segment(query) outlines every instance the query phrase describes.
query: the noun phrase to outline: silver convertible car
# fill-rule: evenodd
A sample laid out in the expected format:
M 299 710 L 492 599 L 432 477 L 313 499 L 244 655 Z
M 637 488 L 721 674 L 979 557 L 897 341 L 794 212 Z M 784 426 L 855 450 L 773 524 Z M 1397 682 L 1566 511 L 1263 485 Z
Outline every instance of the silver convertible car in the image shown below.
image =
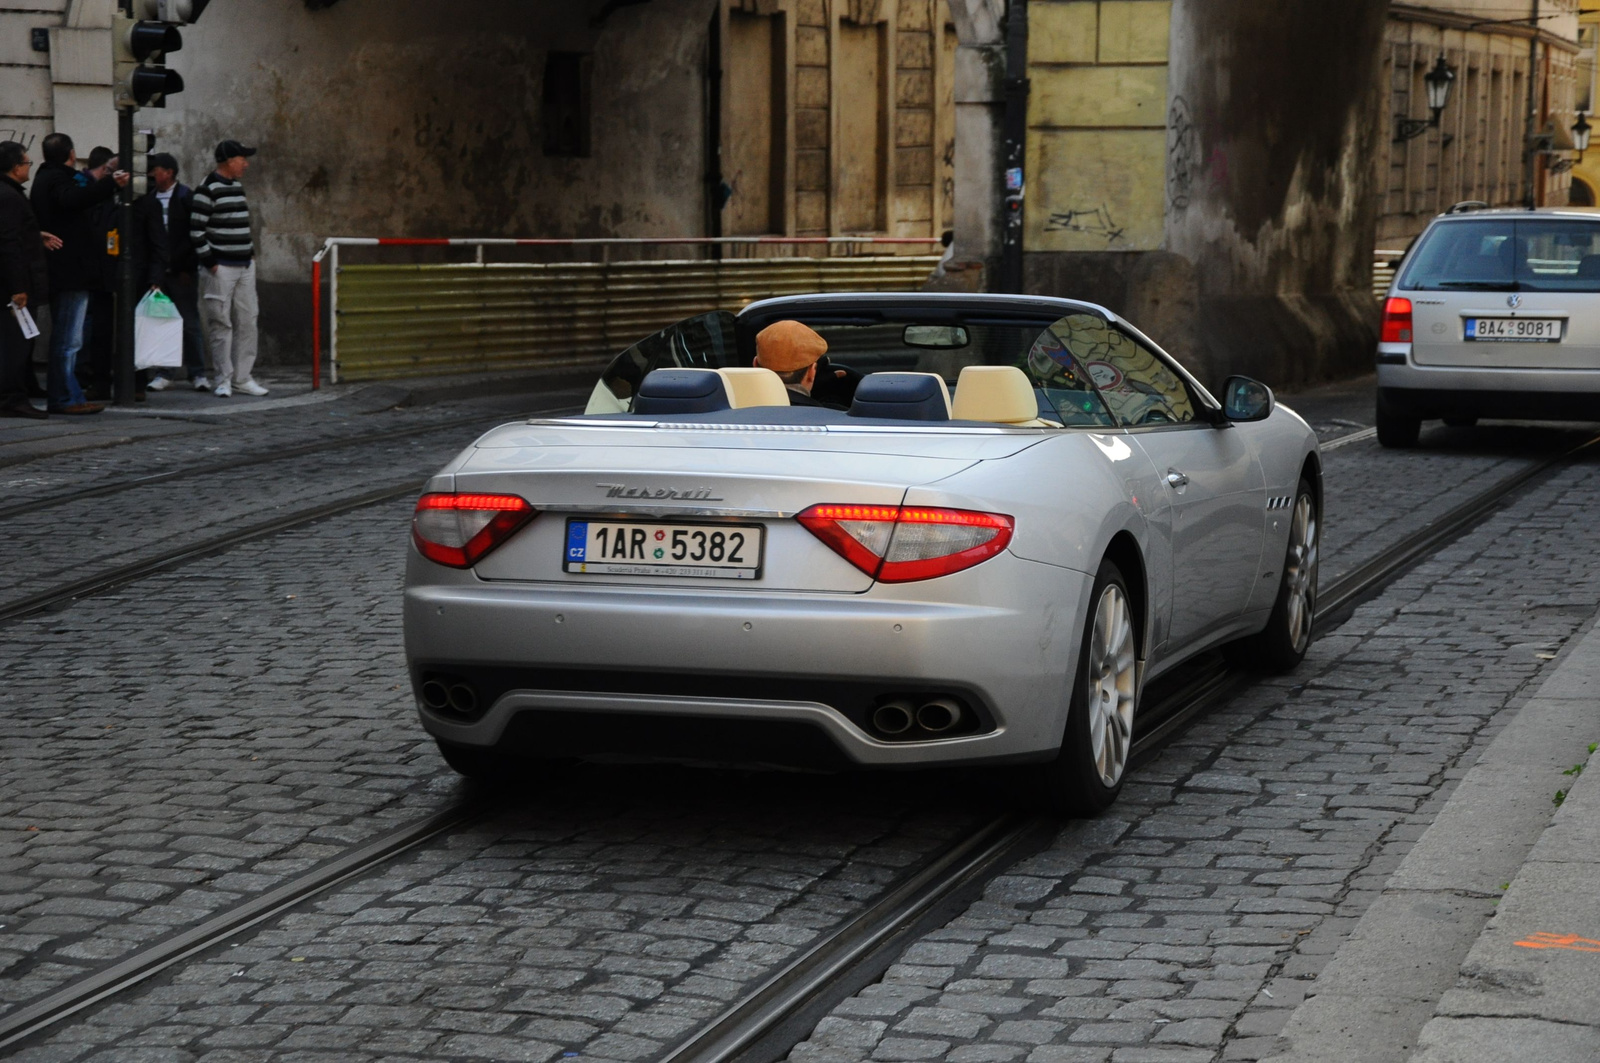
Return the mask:
M 1230 377 L 1219 401 L 1138 330 L 1098 305 L 1052 298 L 881 293 L 780 298 L 684 321 L 622 352 L 603 373 L 585 414 L 514 422 L 489 431 L 429 481 L 416 509 L 404 604 L 405 645 L 422 722 L 452 766 L 468 776 L 501 777 L 522 758 L 642 758 L 725 764 L 897 768 L 956 763 L 1014 765 L 1043 803 L 1062 811 L 1096 811 L 1116 798 L 1139 730 L 1143 686 L 1193 655 L 1225 645 L 1259 668 L 1290 669 L 1309 644 L 1316 600 L 1321 486 L 1317 440 L 1306 423 L 1250 378 Z M 809 395 L 793 394 L 771 370 L 752 367 L 757 333 L 780 320 L 805 323 L 829 345 Z

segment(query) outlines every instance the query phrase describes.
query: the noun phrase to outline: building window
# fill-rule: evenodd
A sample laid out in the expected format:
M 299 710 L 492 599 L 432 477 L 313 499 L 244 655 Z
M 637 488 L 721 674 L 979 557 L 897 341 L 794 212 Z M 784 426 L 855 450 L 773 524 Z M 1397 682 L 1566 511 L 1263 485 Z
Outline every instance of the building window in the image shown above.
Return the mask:
M 587 53 L 551 52 L 547 58 L 543 86 L 543 145 L 546 156 L 589 157 L 591 148 L 590 129 L 592 58 Z
M 1593 23 L 1580 24 L 1579 33 L 1579 53 L 1576 64 L 1576 94 L 1574 110 L 1589 113 L 1593 108 L 1592 100 L 1595 85 L 1596 63 L 1596 32 L 1600 27 Z

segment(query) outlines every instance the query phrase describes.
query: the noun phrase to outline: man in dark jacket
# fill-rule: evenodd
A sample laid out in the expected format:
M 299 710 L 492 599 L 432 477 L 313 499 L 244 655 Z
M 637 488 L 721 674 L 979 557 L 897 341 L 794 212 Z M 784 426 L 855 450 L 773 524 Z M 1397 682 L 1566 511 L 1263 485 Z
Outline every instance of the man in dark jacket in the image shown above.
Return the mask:
M 179 163 L 170 153 L 155 153 L 149 157 L 149 175 L 154 189 L 136 203 L 136 209 L 141 205 L 152 211 L 154 221 L 161 225 L 165 236 L 166 257 L 165 274 L 160 283 L 161 288 L 175 303 L 182 317 L 184 329 L 184 367 L 191 386 L 198 391 L 210 390 L 210 382 L 206 375 L 203 338 L 198 303 L 198 259 L 190 235 L 192 189 L 178 182 Z M 171 379 L 164 374 L 154 376 L 148 385 L 151 390 L 162 390 L 170 386 Z
M 44 239 L 22 186 L 28 179 L 32 163 L 23 144 L 15 141 L 0 142 L 0 285 L 6 305 L 0 307 L 0 416 L 43 418 L 48 415 L 29 403 L 26 376 L 31 373 L 32 338 L 24 336 L 18 317 L 11 305 L 35 311 L 49 298 Z
M 117 247 L 114 232 L 118 227 L 118 203 L 114 196 L 89 208 L 93 233 L 99 249 L 99 275 L 90 293 L 82 350 L 76 364 L 76 375 L 90 402 L 110 399 L 114 375 L 113 359 L 115 294 L 117 287 Z M 113 173 L 118 160 L 108 147 L 96 147 L 90 153 L 84 174 L 92 184 Z
M 93 182 L 75 169 L 76 156 L 71 137 L 55 132 L 42 140 L 44 162 L 33 181 L 31 200 L 41 228 L 60 236 L 63 246 L 47 255 L 52 296 L 52 332 L 49 371 L 49 411 L 73 414 L 99 413 L 103 407 L 86 399 L 75 377 L 75 362 L 82 346 L 85 321 L 91 293 L 100 283 L 105 233 L 96 233 L 93 206 L 113 197 L 118 187 L 127 183 L 128 174 L 120 172 Z

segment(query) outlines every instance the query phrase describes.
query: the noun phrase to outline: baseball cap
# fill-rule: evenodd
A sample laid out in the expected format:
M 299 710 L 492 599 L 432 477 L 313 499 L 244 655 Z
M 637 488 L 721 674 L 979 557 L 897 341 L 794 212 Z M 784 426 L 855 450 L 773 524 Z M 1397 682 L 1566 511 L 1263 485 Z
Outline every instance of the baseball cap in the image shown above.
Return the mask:
M 233 157 L 240 156 L 250 157 L 258 153 L 255 147 L 246 146 L 235 140 L 227 139 L 220 142 L 215 149 L 215 159 L 219 162 L 224 162 Z
M 148 158 L 148 166 L 150 170 L 159 169 L 168 169 L 176 174 L 179 170 L 179 163 L 171 153 L 160 152 L 162 153 L 152 153 Z

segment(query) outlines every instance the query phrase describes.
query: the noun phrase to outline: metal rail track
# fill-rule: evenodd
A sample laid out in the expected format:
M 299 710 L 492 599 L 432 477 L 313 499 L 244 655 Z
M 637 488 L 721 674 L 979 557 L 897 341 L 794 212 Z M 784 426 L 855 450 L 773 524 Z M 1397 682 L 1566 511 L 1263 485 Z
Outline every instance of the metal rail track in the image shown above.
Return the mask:
M 662 1063 L 765 1063 L 781 1057 L 792 1043 L 774 1040 L 800 1019 L 815 1017 L 883 971 L 919 925 L 996 874 L 1048 836 L 1053 824 L 1047 818 L 1008 813 L 984 823 L 889 887 L 876 902 L 761 983 L 755 989 L 665 1056 Z M 357 848 L 258 897 L 148 947 L 126 959 L 0 1017 L 0 1050 L 16 1044 L 189 958 L 194 957 L 340 883 L 361 876 L 422 843 L 481 818 L 493 808 L 485 802 L 460 802 Z M 1318 617 L 1336 616 L 1407 570 L 1411 565 L 1491 514 L 1503 501 L 1600 442 L 1600 435 L 1563 453 L 1535 463 L 1462 504 L 1330 585 L 1320 597 Z M 1203 662 L 1188 679 L 1149 708 L 1161 711 L 1161 722 L 1136 740 L 1132 755 L 1142 761 L 1199 715 L 1249 683 L 1249 674 L 1217 662 Z M 351 509 L 403 493 L 410 487 L 330 504 L 321 510 Z M 208 541 L 154 567 L 163 567 L 222 547 Z M 320 517 L 303 515 L 280 517 L 272 531 Z M 232 534 L 240 542 L 249 529 Z
M 515 416 L 483 413 L 452 418 L 424 426 L 412 426 L 264 451 L 203 465 L 185 467 L 58 493 L 0 507 L 0 520 L 34 513 L 75 502 L 104 497 L 177 479 L 191 479 L 309 455 L 316 455 L 401 438 L 421 436 L 477 424 L 494 424 L 507 423 L 523 417 L 534 417 L 571 411 L 571 406 L 561 406 Z

